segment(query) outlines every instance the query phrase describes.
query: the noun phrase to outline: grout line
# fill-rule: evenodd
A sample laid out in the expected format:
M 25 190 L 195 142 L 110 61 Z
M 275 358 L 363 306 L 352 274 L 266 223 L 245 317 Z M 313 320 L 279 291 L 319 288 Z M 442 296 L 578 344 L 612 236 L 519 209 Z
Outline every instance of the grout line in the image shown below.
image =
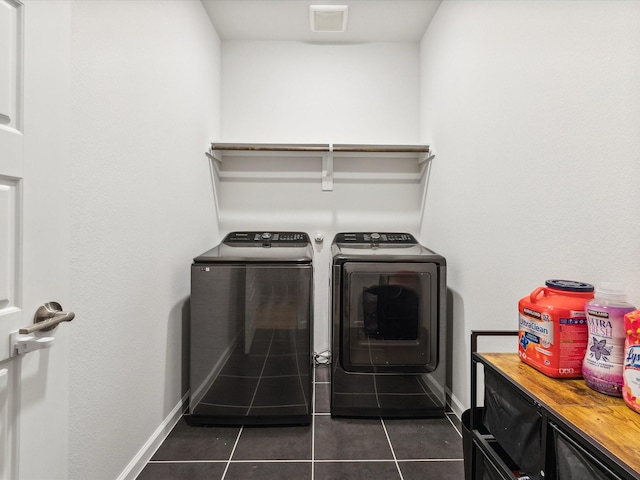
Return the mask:
M 147 462 L 150 464 L 186 464 L 209 463 L 231 463 L 235 464 L 248 463 L 339 463 L 360 463 L 373 462 L 377 463 L 394 462 L 392 459 L 316 459 L 312 460 L 306 459 L 248 459 L 244 460 L 155 460 Z M 408 463 L 412 462 L 429 463 L 447 462 L 452 463 L 462 462 L 464 458 L 432 458 L 426 459 L 410 458 L 408 459 L 398 459 L 394 461 L 398 463 Z
M 230 460 L 151 460 L 146 463 L 153 464 L 176 464 L 197 463 L 228 463 Z
M 231 378 L 244 378 L 253 379 L 268 378 L 266 379 L 279 378 L 300 377 L 300 374 L 275 375 L 237 375 L 219 374 L 218 377 Z M 270 358 L 274 358 L 275 356 L 271 354 Z
M 234 460 L 230 462 L 233 464 L 247 464 L 270 463 L 312 463 L 312 461 L 308 459 L 303 459 L 297 460 L 293 459 L 260 459 L 254 460 L 249 459 L 245 460 Z
M 400 459 L 395 461 L 391 459 L 319 459 L 313 460 L 313 463 L 367 463 L 371 462 L 376 463 L 408 463 L 412 462 L 429 463 L 441 463 L 439 462 L 455 463 L 462 462 L 463 458 L 435 459 Z M 306 459 L 266 459 L 252 460 L 249 459 L 245 460 L 234 460 L 230 462 L 236 464 L 249 463 L 247 464 L 262 463 L 312 463 L 312 460 Z M 156 461 L 151 463 L 220 463 L 223 461 Z
M 399 474 L 400 480 L 404 480 L 403 477 L 399 464 L 389 436 L 383 419 L 381 417 L 380 419 L 381 423 L 392 454 L 394 462 Z
M 240 438 L 243 431 L 244 427 L 240 427 L 237 437 L 229 457 L 229 459 L 226 466 L 221 478 L 221 480 L 224 480 L 230 465 L 237 446 Z
M 465 459 L 461 458 L 452 458 L 440 459 L 434 458 L 436 459 L 404 459 L 398 460 L 399 463 L 410 462 L 418 462 L 422 463 L 437 462 L 451 462 L 455 463 L 457 462 L 461 462 Z
M 206 402 L 200 402 L 201 405 L 213 406 L 222 407 L 234 407 L 251 408 L 252 405 L 240 405 L 234 404 L 236 405 L 216 403 Z M 302 404 L 283 404 L 278 405 L 266 406 L 262 406 L 259 408 L 270 409 L 275 409 L 283 407 L 305 406 L 306 408 L 306 403 Z M 261 378 L 267 378 L 266 376 Z
M 324 460 L 316 460 L 315 463 L 396 463 L 390 459 L 326 459 Z

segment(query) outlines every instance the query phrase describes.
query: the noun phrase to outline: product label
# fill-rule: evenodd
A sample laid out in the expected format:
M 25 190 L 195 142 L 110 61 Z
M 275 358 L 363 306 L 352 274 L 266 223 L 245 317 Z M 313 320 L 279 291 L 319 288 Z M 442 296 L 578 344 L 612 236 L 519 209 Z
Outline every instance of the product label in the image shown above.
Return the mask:
M 627 352 L 624 365 L 627 368 L 633 368 L 640 369 L 640 345 L 632 345 L 627 348 Z
M 523 310 L 523 314 L 528 315 L 526 316 L 532 317 L 538 320 L 542 319 L 542 313 L 532 309 L 525 307 Z
M 627 345 L 625 361 L 624 366 L 622 394 L 625 401 L 630 408 L 640 413 L 640 345 L 636 344 Z
M 541 343 L 544 347 L 553 344 L 553 322 L 549 320 L 548 315 L 541 315 L 541 320 L 538 320 L 529 316 L 520 315 L 520 330 L 528 334 L 529 338 L 537 339 L 537 343 Z M 529 309 L 525 309 L 526 312 Z
M 589 334 L 589 340 L 583 365 L 582 371 L 585 382 L 592 388 L 599 392 L 622 397 L 623 371 L 623 365 L 626 357 L 625 344 L 624 315 L 633 308 L 611 305 L 587 305 L 586 309 Z
M 609 313 L 589 309 L 587 312 L 587 318 L 590 335 L 597 335 L 603 337 L 613 337 L 613 326 L 609 317 Z
M 559 323 L 562 325 L 586 325 L 586 320 L 584 316 L 583 317 L 561 318 L 560 317 Z
M 577 378 L 581 376 L 583 361 L 588 338 L 587 323 L 584 310 L 554 307 L 550 308 L 542 306 L 537 308 L 532 304 L 522 300 L 519 306 L 519 356 L 525 362 L 553 377 Z
M 610 316 L 610 312 L 588 308 L 587 311 L 587 319 L 589 335 L 589 341 L 586 359 L 590 365 L 606 370 L 610 370 L 613 364 L 617 364 L 619 369 L 623 363 L 624 351 L 624 335 L 622 317 L 618 318 L 614 318 Z

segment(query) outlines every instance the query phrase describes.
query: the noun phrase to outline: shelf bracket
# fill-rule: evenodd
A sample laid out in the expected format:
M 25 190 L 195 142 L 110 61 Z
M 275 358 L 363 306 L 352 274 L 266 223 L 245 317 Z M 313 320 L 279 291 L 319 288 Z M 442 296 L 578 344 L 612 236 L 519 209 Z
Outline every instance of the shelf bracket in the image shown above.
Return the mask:
M 333 163 L 333 144 L 329 144 L 329 151 L 322 154 L 322 191 L 333 191 L 334 170 Z
M 212 186 L 213 195 L 216 218 L 219 223 L 220 216 L 219 207 L 218 192 L 217 183 L 219 182 L 220 170 L 220 166 L 222 163 L 222 152 L 219 150 L 215 150 L 211 149 L 210 151 L 205 153 L 209 160 L 209 164 Z
M 211 149 L 209 152 L 205 152 L 206 155 L 212 160 L 214 160 L 218 162 L 218 163 L 222 163 L 222 152 L 219 150 L 215 150 Z
M 420 165 L 428 161 L 432 161 L 435 156 L 435 155 L 431 150 L 427 152 L 422 152 L 418 154 L 418 158 L 417 161 L 418 165 Z

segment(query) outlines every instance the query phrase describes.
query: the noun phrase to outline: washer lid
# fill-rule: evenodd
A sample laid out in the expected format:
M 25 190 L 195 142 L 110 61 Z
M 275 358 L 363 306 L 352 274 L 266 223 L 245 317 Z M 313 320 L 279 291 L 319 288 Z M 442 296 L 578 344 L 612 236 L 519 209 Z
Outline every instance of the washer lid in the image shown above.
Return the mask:
M 213 248 L 194 259 L 194 263 L 278 263 L 282 262 L 302 264 L 312 263 L 313 251 L 308 235 L 303 232 L 278 232 L 244 231 L 242 232 L 232 232 L 227 235 L 221 244 Z
M 340 245 L 341 247 L 354 245 L 369 248 L 392 246 L 409 246 L 418 244 L 417 240 L 409 233 L 385 232 L 350 232 L 346 233 L 338 233 L 334 239 L 334 243 Z
M 310 243 L 308 235 L 303 232 L 288 232 L 241 231 L 243 232 L 232 232 L 227 235 L 223 241 L 224 244 L 233 247 L 304 247 Z
M 435 262 L 443 266 L 446 265 L 446 259 L 429 249 L 419 244 L 413 235 L 408 233 L 368 232 L 357 232 L 355 233 L 340 233 L 335 236 L 332 247 L 333 264 L 339 264 L 349 261 L 395 262 L 399 261 L 408 262 Z

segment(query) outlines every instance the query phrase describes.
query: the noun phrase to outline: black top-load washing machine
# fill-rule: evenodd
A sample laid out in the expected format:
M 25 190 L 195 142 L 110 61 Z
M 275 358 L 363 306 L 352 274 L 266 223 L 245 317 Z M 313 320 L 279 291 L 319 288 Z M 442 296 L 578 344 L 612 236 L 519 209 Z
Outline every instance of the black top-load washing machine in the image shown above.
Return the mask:
M 445 406 L 446 359 L 446 262 L 444 258 L 419 244 L 410 233 L 369 233 L 339 233 L 332 243 L 332 325 L 331 416 L 370 417 L 427 417 L 443 415 Z
M 191 424 L 278 425 L 310 424 L 312 412 L 312 372 L 313 250 L 307 234 L 302 232 L 251 232 L 230 232 L 222 243 L 194 259 L 191 269 L 190 386 L 189 413 L 186 420 Z

